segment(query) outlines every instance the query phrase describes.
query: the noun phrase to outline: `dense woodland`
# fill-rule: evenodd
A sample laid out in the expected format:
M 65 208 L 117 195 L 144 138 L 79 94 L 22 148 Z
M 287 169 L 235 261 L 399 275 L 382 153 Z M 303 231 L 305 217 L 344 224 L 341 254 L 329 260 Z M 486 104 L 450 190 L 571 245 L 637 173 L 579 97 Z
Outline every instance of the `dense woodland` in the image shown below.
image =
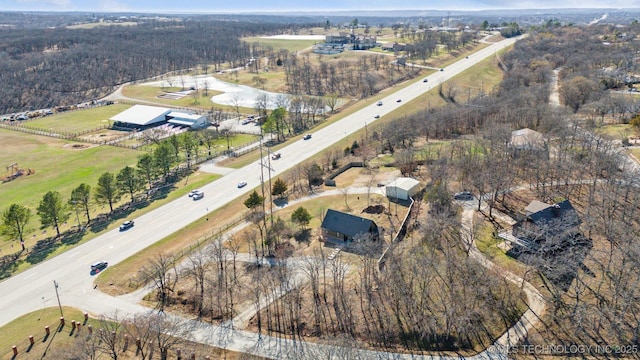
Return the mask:
M 52 29 L 1 29 L 0 45 L 0 114 L 74 104 L 106 95 L 118 85 L 126 82 L 144 79 L 169 72 L 196 67 L 202 64 L 219 65 L 228 61 L 232 66 L 246 63 L 250 56 L 248 46 L 240 41 L 239 37 L 278 32 L 288 26 L 282 24 L 211 21 L 150 21 L 131 26 L 108 26 L 83 29 L 56 28 Z
M 525 183 L 540 200 L 550 202 L 565 198 L 579 204 L 583 223 L 581 229 L 589 242 L 560 245 L 564 250 L 553 256 L 543 250 L 520 259 L 539 271 L 535 276 L 546 284 L 549 313 L 545 318 L 546 328 L 530 339 L 542 343 L 560 343 L 637 345 L 640 340 L 638 331 L 640 295 L 638 283 L 640 225 L 637 220 L 640 201 L 637 189 L 638 167 L 630 163 L 613 140 L 595 135 L 592 131 L 602 123 L 627 123 L 638 113 L 640 102 L 636 97 L 618 92 L 635 84 L 631 76 L 639 71 L 636 59 L 638 24 L 623 29 L 605 26 L 588 28 L 564 27 L 542 29 L 516 44 L 515 48 L 504 56 L 504 79 L 491 95 L 477 98 L 469 104 L 454 104 L 422 114 L 408 117 L 381 129 L 379 146 L 386 151 L 406 151 L 414 158 L 420 155 L 410 146 L 420 137 L 443 139 L 473 135 L 472 141 L 458 141 L 447 153 L 430 153 L 431 180 L 436 189 L 457 179 L 480 195 L 487 194 L 489 205 L 515 212 L 523 211 L 512 202 L 517 196 L 504 195 L 502 190 Z M 551 147 L 550 156 L 523 155 L 515 158 L 507 146 L 511 130 L 529 127 L 545 134 Z M 561 109 L 548 104 L 554 68 L 559 70 L 559 90 Z M 441 197 L 451 193 L 433 190 L 431 205 L 447 203 Z M 576 182 L 584 183 L 579 186 L 569 186 Z

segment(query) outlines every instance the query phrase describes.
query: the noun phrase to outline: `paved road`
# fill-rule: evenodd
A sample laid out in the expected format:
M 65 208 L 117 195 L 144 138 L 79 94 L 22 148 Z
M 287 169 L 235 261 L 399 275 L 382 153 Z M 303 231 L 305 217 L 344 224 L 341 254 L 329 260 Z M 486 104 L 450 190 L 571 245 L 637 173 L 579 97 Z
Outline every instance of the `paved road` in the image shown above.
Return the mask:
M 89 264 L 99 260 L 105 260 L 112 264 L 117 263 L 184 227 L 192 222 L 240 197 L 245 196 L 259 184 L 261 170 L 259 160 L 229 173 L 222 178 L 203 187 L 206 195 L 202 200 L 195 201 L 185 196 L 135 219 L 137 225 L 124 233 L 114 229 L 90 241 L 0 283 L 0 326 L 26 313 L 57 304 L 53 280 L 59 283 L 60 300 L 63 304 L 77 307 L 97 314 L 110 314 L 116 309 L 127 312 L 149 311 L 140 306 L 133 305 L 122 299 L 110 297 L 93 288 L 93 279 L 89 272 Z M 428 77 L 429 83 L 416 82 L 382 99 L 383 105 L 378 106 L 374 103 L 314 133 L 310 140 L 299 140 L 281 149 L 282 158 L 271 162 L 274 175 L 280 174 L 376 120 L 374 116 L 388 114 L 437 85 L 459 74 L 473 65 L 514 43 L 517 39 L 507 39 L 486 48 Z M 239 181 L 247 181 L 249 185 L 239 189 L 235 186 Z M 395 101 L 402 98 L 401 104 Z

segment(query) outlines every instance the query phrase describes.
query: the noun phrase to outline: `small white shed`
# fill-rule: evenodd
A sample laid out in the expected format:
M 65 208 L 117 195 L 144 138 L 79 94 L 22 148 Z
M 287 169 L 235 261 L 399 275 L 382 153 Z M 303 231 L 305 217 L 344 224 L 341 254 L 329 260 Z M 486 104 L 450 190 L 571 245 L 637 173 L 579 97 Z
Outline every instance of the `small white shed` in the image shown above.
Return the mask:
M 414 179 L 405 177 L 401 177 L 396 179 L 385 187 L 386 195 L 389 198 L 403 200 L 408 200 L 412 196 L 416 194 L 420 189 L 420 185 L 419 181 Z

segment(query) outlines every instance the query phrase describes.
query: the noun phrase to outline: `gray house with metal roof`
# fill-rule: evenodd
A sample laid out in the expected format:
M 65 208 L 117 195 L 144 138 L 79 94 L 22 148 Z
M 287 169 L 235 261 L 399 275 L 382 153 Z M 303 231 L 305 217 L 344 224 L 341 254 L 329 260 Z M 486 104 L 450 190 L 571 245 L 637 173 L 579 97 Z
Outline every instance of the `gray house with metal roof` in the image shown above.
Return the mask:
M 374 221 L 369 219 L 331 209 L 329 209 L 325 215 L 321 227 L 323 241 L 344 242 L 348 242 L 361 237 L 370 236 L 373 240 L 377 240 L 379 236 L 379 231 L 378 227 Z

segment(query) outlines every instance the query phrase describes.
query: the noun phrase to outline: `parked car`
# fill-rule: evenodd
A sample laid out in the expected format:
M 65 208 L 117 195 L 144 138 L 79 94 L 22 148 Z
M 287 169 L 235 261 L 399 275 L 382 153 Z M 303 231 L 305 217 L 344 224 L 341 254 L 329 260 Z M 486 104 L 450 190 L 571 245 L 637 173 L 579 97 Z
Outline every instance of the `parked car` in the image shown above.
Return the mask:
M 473 195 L 471 192 L 467 191 L 462 191 L 464 192 L 459 192 L 455 194 L 454 195 L 454 199 L 457 200 L 469 200 L 473 199 Z
M 440 71 L 444 71 L 444 68 L 440 68 Z
M 204 196 L 204 192 L 202 191 L 197 191 L 192 195 L 192 199 L 194 200 L 198 200 L 203 198 Z
M 308 140 L 311 139 L 312 135 L 310 134 L 305 134 L 303 138 L 304 140 Z
M 382 101 L 378 101 L 377 104 L 377 106 L 382 106 L 383 105 Z
M 274 160 L 277 160 L 281 158 L 281 154 L 279 153 L 273 153 L 271 158 Z
M 242 188 L 247 185 L 247 182 L 246 181 L 243 181 L 239 182 L 237 186 L 238 188 Z
M 119 229 L 120 231 L 124 231 L 129 229 L 133 227 L 134 225 L 134 221 L 132 220 L 128 220 L 121 224 Z
M 252 119 L 246 118 L 248 119 L 244 119 L 241 123 L 242 125 L 246 125 L 252 122 L 254 120 Z
M 97 273 L 108 267 L 108 262 L 106 261 L 100 261 L 91 265 L 91 272 L 93 273 Z

